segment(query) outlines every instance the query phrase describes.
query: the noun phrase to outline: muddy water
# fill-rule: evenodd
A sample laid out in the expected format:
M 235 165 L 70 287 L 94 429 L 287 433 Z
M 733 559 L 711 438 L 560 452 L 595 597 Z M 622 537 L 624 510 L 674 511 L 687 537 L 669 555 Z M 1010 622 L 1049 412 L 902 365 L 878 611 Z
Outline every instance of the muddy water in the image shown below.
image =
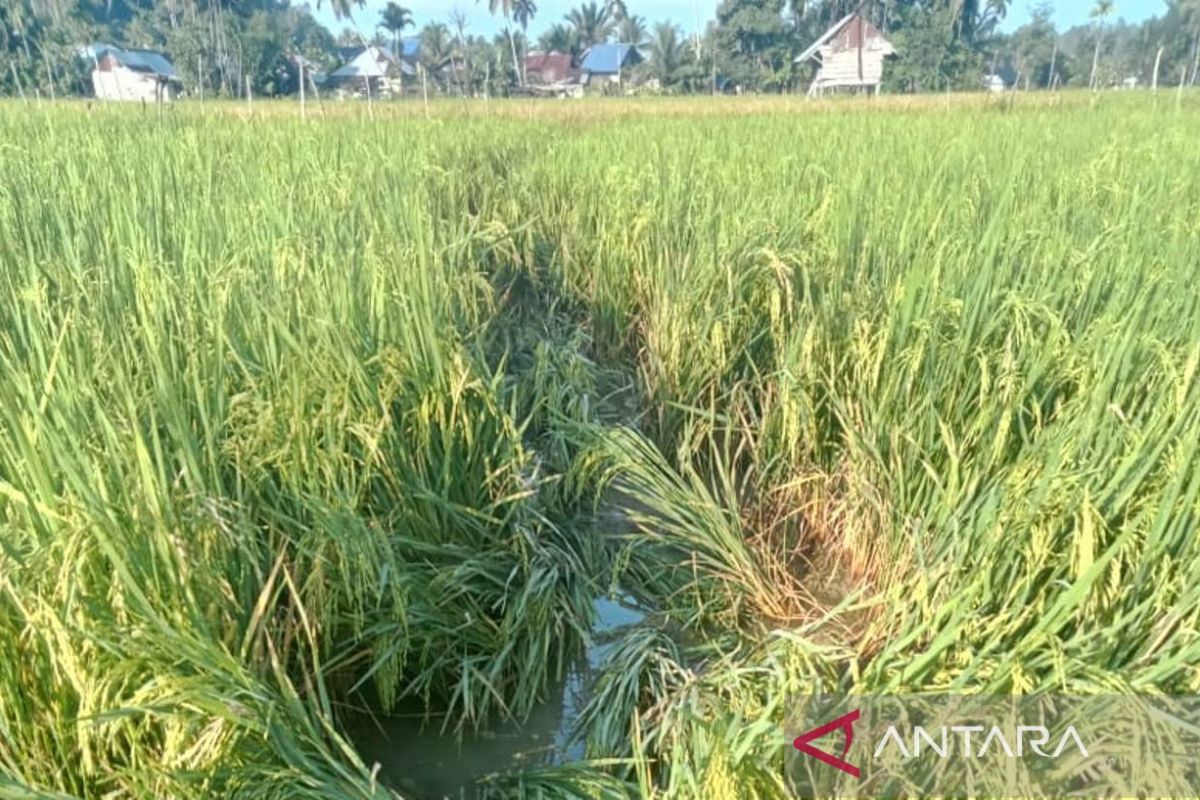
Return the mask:
M 644 623 L 646 615 L 629 596 L 614 598 L 599 598 L 593 602 L 596 620 L 584 656 L 572 666 L 565 680 L 549 689 L 546 701 L 536 708 L 524 725 L 498 724 L 486 730 L 458 738 L 439 734 L 441 719 L 425 717 L 418 709 L 406 714 L 402 709 L 390 716 L 364 715 L 348 720 L 345 728 L 367 766 L 378 764 L 379 781 L 413 798 L 470 798 L 476 781 L 484 776 L 530 765 L 548 765 L 580 759 L 584 755 L 582 742 L 575 735 L 575 723 L 589 699 L 594 676 L 622 630 Z

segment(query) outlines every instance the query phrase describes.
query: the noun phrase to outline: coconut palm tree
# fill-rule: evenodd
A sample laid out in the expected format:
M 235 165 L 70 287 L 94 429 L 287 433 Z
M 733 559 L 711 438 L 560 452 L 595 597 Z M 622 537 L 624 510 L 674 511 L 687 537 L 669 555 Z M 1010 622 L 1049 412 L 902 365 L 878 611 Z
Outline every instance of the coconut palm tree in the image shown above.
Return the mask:
M 329 0 L 329 4 L 337 19 L 342 19 L 352 17 L 352 6 L 356 6 L 361 9 L 365 4 L 365 0 Z M 323 0 L 317 0 L 317 7 L 321 8 Z
M 527 33 L 529 24 L 537 13 L 538 8 L 535 0 L 513 0 L 512 5 L 512 12 L 514 20 L 520 25 L 523 31 Z
M 1089 83 L 1090 88 L 1095 89 L 1098 63 L 1103 33 L 1104 21 L 1114 12 L 1115 8 L 1113 0 L 1097 0 L 1089 15 L 1096 20 L 1096 40 L 1092 68 Z
M 454 32 L 451 41 L 451 68 L 454 76 L 459 79 L 461 93 L 463 97 L 468 97 L 471 93 L 470 87 L 472 68 L 471 52 L 467 45 L 467 16 L 465 11 L 460 8 L 456 8 L 447 15 Z
M 577 56 L 581 50 L 579 41 L 573 28 L 565 24 L 556 23 L 546 30 L 538 40 L 539 48 L 547 52 L 554 51 L 569 53 Z
M 511 22 L 514 5 L 514 0 L 488 0 L 489 13 L 495 15 L 499 9 L 505 19 L 507 35 L 510 47 L 514 69 L 516 74 L 518 85 L 523 85 L 522 77 L 518 62 L 515 41 L 513 35 Z
M 521 27 L 523 35 L 523 45 L 524 51 L 528 51 L 528 27 L 530 22 L 536 14 L 537 6 L 534 0 L 513 0 L 512 7 L 513 18 Z M 521 61 L 521 78 L 523 83 L 527 83 L 527 77 L 524 57 Z M 527 53 L 523 52 L 523 56 Z
M 648 30 L 644 18 L 638 15 L 628 15 L 622 17 L 617 27 L 617 37 L 620 42 L 629 44 L 635 47 L 640 47 L 646 43 Z
M 651 71 L 664 88 L 672 83 L 675 75 L 685 60 L 687 47 L 679 26 L 669 21 L 656 23 L 648 48 L 651 55 Z
M 381 16 L 381 27 L 388 31 L 392 36 L 393 51 L 398 60 L 403 57 L 403 53 L 400 39 L 404 30 L 409 27 L 416 27 L 410 10 L 393 2 L 388 2 Z
M 592 45 L 606 42 L 613 29 L 613 20 L 611 12 L 611 6 L 607 4 L 603 6 L 596 2 L 587 2 L 570 11 L 565 18 L 572 28 L 579 45 L 585 48 Z
M 420 32 L 422 67 L 427 74 L 432 73 L 437 80 L 442 68 L 449 59 L 452 51 L 451 37 L 449 29 L 444 23 L 428 23 Z

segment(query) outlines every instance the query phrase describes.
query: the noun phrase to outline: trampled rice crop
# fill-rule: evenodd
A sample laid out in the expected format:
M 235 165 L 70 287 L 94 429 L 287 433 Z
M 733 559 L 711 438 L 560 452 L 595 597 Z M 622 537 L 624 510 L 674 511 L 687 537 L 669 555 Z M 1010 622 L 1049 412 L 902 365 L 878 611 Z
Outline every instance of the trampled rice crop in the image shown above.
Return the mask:
M 453 734 L 530 714 L 581 651 L 595 598 L 619 585 L 655 612 L 656 622 L 619 640 L 582 715 L 584 758 L 490 776 L 479 787 L 491 796 L 781 797 L 782 716 L 797 691 L 1200 692 L 1200 232 L 1200 110 L 1192 99 L 1139 97 L 1047 104 L 886 107 L 757 103 L 742 114 L 608 104 L 435 106 L 434 114 L 295 116 L 292 106 L 245 119 L 180 107 L 160 117 L 108 108 L 4 106 L 0 122 L 0 795 L 22 797 L 390 797 L 344 731 L 350 709 L 420 708 Z

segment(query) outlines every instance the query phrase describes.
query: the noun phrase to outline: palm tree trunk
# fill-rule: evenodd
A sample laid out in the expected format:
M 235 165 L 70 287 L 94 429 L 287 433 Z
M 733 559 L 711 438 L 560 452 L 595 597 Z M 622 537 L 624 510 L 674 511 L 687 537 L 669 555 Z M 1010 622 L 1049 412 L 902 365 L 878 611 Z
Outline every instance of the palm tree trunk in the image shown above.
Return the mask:
M 1096 76 L 1098 65 L 1098 60 L 1101 43 L 1101 38 L 1099 32 L 1098 33 L 1094 53 L 1093 61 L 1089 83 L 1089 89 L 1096 90 Z
M 518 61 L 514 38 L 509 13 L 505 11 L 506 30 L 508 35 L 513 62 L 514 70 L 516 74 L 518 85 L 523 87 L 524 84 L 522 76 L 521 66 Z
M 393 47 L 398 73 L 398 83 L 400 99 L 403 99 L 403 81 L 404 73 L 403 68 L 404 62 L 403 53 L 403 49 L 400 38 L 400 31 L 393 31 Z
M 520 70 L 522 86 L 528 85 L 527 70 L 527 66 L 526 62 L 528 55 L 528 30 L 527 25 L 523 25 L 523 39 L 522 58 L 520 64 Z

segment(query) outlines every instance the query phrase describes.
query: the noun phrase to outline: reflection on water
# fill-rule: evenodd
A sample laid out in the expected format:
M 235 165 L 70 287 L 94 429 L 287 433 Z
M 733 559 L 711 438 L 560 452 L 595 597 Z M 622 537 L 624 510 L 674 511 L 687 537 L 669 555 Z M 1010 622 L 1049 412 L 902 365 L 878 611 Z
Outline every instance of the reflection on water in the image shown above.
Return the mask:
M 498 724 L 483 732 L 464 734 L 460 742 L 455 736 L 440 734 L 441 718 L 427 718 L 418 709 L 401 709 L 391 716 L 361 714 L 345 721 L 345 729 L 367 765 L 379 764 L 379 781 L 407 795 L 419 798 L 471 798 L 473 782 L 486 775 L 528 765 L 545 765 L 581 759 L 584 755 L 583 743 L 574 735 L 574 724 L 589 699 L 593 672 L 601 667 L 619 631 L 643 623 L 646 614 L 637 608 L 631 596 L 617 599 L 600 598 L 593 602 L 596 621 L 584 657 L 571 667 L 564 681 L 548 688 L 547 700 L 536 708 L 524 725 Z

